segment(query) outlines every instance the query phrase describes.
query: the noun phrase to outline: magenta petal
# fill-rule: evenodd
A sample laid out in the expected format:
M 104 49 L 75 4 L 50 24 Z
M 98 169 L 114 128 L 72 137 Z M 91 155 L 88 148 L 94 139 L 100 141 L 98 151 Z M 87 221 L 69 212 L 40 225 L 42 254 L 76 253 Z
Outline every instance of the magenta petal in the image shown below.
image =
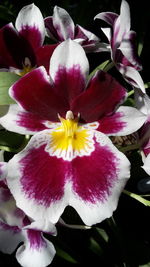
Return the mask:
M 94 77 L 92 78 L 86 91 L 85 91 L 75 99 L 72 105 L 72 110 L 75 114 L 79 112 L 82 119 L 83 119 L 87 122 L 95 121 L 99 119 L 105 115 L 111 114 L 118 106 L 121 102 L 122 103 L 126 96 L 126 91 L 113 77 L 106 73 L 102 71 L 98 71 Z
M 56 44 L 54 45 L 47 45 L 41 46 L 41 47 L 37 49 L 36 54 L 37 65 L 40 66 L 44 66 L 47 71 L 48 74 L 50 70 L 49 69 L 49 65 L 50 59 L 52 55 L 52 54 L 55 49 L 57 45 Z
M 32 71 L 23 77 L 11 87 L 10 93 L 13 98 L 18 102 L 20 103 L 23 108 L 27 111 L 35 114 L 39 116 L 45 120 L 56 121 L 58 120 L 58 113 L 64 115 L 67 110 L 69 109 L 65 100 L 56 95 L 52 86 L 50 83 L 49 78 L 43 66 Z

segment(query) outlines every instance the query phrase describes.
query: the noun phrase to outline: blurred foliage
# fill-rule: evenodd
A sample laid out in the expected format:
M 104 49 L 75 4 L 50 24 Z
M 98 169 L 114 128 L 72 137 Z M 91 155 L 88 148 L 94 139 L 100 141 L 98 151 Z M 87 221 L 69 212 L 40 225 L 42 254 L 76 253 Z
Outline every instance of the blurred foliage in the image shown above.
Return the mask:
M 88 230 L 79 230 L 71 229 L 58 225 L 58 235 L 55 237 L 48 237 L 53 243 L 56 248 L 57 253 L 51 265 L 52 267 L 65 266 L 84 266 L 88 265 L 106 267 L 150 267 L 150 234 L 149 227 L 150 223 L 149 214 L 149 207 L 146 207 L 137 201 L 122 193 L 120 198 L 118 207 L 114 214 L 113 218 L 108 219 L 101 223 L 94 226 Z M 52 15 L 53 7 L 57 5 L 64 8 L 69 12 L 75 23 L 80 25 L 92 31 L 100 37 L 104 39 L 104 35 L 100 31 L 100 27 L 103 26 L 102 22 L 93 20 L 94 16 L 100 12 L 105 11 L 110 11 L 119 13 L 121 0 L 46 0 L 25 1 L 15 0 L 0 0 L 0 27 L 10 22 L 14 23 L 18 13 L 23 6 L 34 2 L 41 10 L 44 17 Z M 150 22 L 150 1 L 144 0 L 142 2 L 136 1 L 128 0 L 131 10 L 131 15 L 132 29 L 137 32 L 137 43 L 141 45 L 141 59 L 143 66 L 143 70 L 141 74 L 145 82 L 149 82 L 150 72 L 149 64 L 150 56 L 150 32 L 149 28 Z M 137 194 L 141 194 L 138 188 L 138 184 L 141 179 L 146 177 L 147 175 L 141 167 L 142 163 L 140 154 L 136 150 L 127 155 L 132 165 L 131 173 L 131 177 L 126 186 L 126 189 Z M 2 129 L 0 132 L 0 145 L 10 148 L 12 153 L 17 149 L 21 148 L 24 143 L 25 137 L 20 135 L 8 132 Z M 67 207 L 62 217 L 67 223 L 82 224 L 78 214 L 71 207 Z M 13 255 L 5 255 L 0 253 L 0 266 L 16 267 L 20 266 Z M 102 63 L 108 56 L 104 53 L 87 56 L 91 66 L 91 71 Z M 125 83 L 115 70 L 110 70 L 121 82 Z M 5 157 L 7 161 L 12 154 L 6 148 Z M 128 105 L 132 104 L 132 97 L 128 101 Z

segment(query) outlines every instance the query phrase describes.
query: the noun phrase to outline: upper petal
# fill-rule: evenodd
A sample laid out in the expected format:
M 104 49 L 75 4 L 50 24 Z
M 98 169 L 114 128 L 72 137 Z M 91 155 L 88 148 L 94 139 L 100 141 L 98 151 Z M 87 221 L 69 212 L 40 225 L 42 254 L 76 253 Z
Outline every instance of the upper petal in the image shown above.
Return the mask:
M 57 6 L 54 7 L 53 20 L 53 25 L 55 29 L 56 30 L 59 37 L 59 40 L 63 41 L 69 39 L 67 38 L 74 39 L 74 27 L 75 29 L 74 23 L 72 19 L 66 10 Z
M 80 113 L 81 118 L 85 120 L 87 122 L 91 121 L 95 121 L 99 119 L 107 114 L 111 114 L 118 106 L 120 104 L 123 102 L 127 94 L 125 88 L 124 88 L 111 76 L 109 74 L 99 70 L 91 80 L 86 90 L 76 98 L 72 104 L 72 111 L 76 113 Z
M 20 11 L 16 19 L 16 23 L 15 24 L 16 28 L 20 34 L 22 36 L 29 41 L 33 48 L 34 49 L 36 49 L 42 45 L 44 41 L 45 35 L 45 29 L 44 20 L 42 14 L 40 10 L 36 5 L 32 4 L 25 6 L 20 10 Z
M 70 102 L 76 96 L 84 90 L 87 77 L 89 70 L 89 64 L 85 53 L 82 47 L 74 41 L 70 40 L 68 40 L 63 42 L 58 46 L 57 46 L 52 55 L 50 62 L 50 75 L 55 85 L 55 89 L 58 95 Z

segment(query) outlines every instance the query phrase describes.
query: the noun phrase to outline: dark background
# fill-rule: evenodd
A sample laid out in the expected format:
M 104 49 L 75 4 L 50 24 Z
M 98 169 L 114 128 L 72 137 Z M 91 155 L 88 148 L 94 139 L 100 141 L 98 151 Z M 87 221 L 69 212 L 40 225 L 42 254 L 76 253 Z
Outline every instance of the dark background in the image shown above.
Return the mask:
M 137 267 L 141 266 L 148 267 L 150 262 L 150 221 L 149 217 L 150 212 L 150 208 L 145 206 L 133 199 L 123 194 L 120 197 L 118 208 L 114 213 L 114 220 L 110 219 L 103 222 L 95 226 L 90 230 L 85 231 L 81 230 L 72 230 L 58 226 L 58 236 L 50 238 L 56 248 L 57 253 L 51 265 L 52 267 L 61 266 L 84 266 L 88 265 L 106 267 Z M 82 0 L 78 1 L 65 0 L 61 1 L 57 0 L 44 0 L 40 1 L 36 0 L 34 2 L 40 9 L 44 17 L 52 15 L 54 6 L 57 5 L 66 9 L 73 19 L 75 24 L 79 24 L 97 35 L 104 41 L 105 39 L 99 28 L 103 26 L 102 22 L 93 20 L 94 16 L 103 11 L 110 11 L 119 13 L 121 0 Z M 131 16 L 132 30 L 137 31 L 137 42 L 143 43 L 143 47 L 141 55 L 141 60 L 143 67 L 141 74 L 145 82 L 150 82 L 150 65 L 149 67 L 150 58 L 150 1 L 146 0 L 140 1 L 132 0 L 128 1 L 131 11 Z M 13 1 L 0 1 L 0 27 L 10 22 L 14 23 L 17 15 L 21 8 L 25 5 L 32 3 L 32 1 L 11 0 Z M 140 155 L 135 151 L 127 155 L 132 164 L 131 173 L 131 177 L 126 187 L 127 190 L 140 194 L 141 193 L 138 189 L 138 182 L 143 178 L 148 176 L 141 168 L 142 163 Z M 20 266 L 16 261 L 14 254 L 10 256 L 0 253 L 0 267 L 10 266 L 11 267 Z M 75 211 L 71 208 L 66 208 L 63 218 L 69 223 L 82 223 Z M 105 53 L 100 55 L 89 55 L 90 65 L 94 68 L 106 59 L 107 55 Z M 108 238 L 107 243 L 97 231 L 97 227 L 102 228 L 106 233 Z M 65 253 L 75 259 L 77 263 L 73 263 Z

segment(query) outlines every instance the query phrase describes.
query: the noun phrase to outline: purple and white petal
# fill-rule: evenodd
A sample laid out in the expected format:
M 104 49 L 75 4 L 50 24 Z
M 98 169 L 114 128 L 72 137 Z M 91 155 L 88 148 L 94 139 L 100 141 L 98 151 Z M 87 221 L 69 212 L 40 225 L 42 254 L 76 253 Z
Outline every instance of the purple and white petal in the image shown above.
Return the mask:
M 20 11 L 17 17 L 15 25 L 18 31 L 23 37 L 29 41 L 33 48 L 35 50 L 43 44 L 45 36 L 45 29 L 44 20 L 42 14 L 40 10 L 36 5 L 32 4 L 25 6 L 20 10 Z
M 100 41 L 99 37 L 96 36 L 96 35 L 80 26 L 81 25 L 77 25 L 75 29 L 76 31 L 76 33 L 75 38 L 79 38 L 89 41 L 98 42 Z
M 0 223 L 0 251 L 4 253 L 10 254 L 13 253 L 19 244 L 19 243 L 23 241 L 23 238 L 21 230 L 16 226 L 8 226 L 8 225 L 1 222 Z
M 125 66 L 122 64 L 117 64 L 117 67 L 120 72 L 124 77 L 125 80 L 130 84 L 135 87 L 140 88 L 143 93 L 145 93 L 145 88 L 144 83 L 141 76 L 138 71 L 134 68 L 129 66 Z
M 135 44 L 135 40 L 136 34 L 134 31 L 130 31 L 125 34 L 120 46 L 118 48 L 123 54 L 125 57 L 134 67 L 135 68 L 139 71 L 142 69 L 142 66 L 139 59 L 137 55 Z
M 32 230 L 23 230 L 25 239 L 24 244 L 19 247 L 16 253 L 16 257 L 21 266 L 36 267 L 45 267 L 49 265 L 52 261 L 54 257 L 56 252 L 54 247 L 53 244 L 42 236 L 41 232 L 36 231 Z
M 54 7 L 53 20 L 53 25 L 55 29 L 56 30 L 59 37 L 59 40 L 62 41 L 69 39 L 67 38 L 74 39 L 74 32 L 75 28 L 74 23 L 68 12 L 64 9 L 57 6 Z
M 23 108 L 16 104 L 12 105 L 11 104 L 9 110 L 7 114 L 1 118 L 0 117 L 0 122 L 3 127 L 10 131 L 11 131 L 22 134 L 27 134 L 31 135 L 35 134 L 35 133 L 43 130 L 48 128 L 50 128 L 46 126 L 46 120 L 42 119 L 38 114 L 36 114 L 29 112 L 25 111 Z
M 118 109 L 115 113 L 109 116 L 105 116 L 105 117 L 99 120 L 99 125 L 97 129 L 98 130 L 108 135 L 122 136 L 130 134 L 137 131 L 145 122 L 147 118 L 147 116 L 133 107 L 123 106 L 122 106 L 118 108 Z M 133 122 L 134 120 L 134 124 Z
M 118 16 L 116 13 L 110 12 L 102 12 L 98 14 L 93 18 L 96 19 L 100 19 L 104 21 L 112 26 L 114 25 L 114 23 Z
M 149 176 L 150 174 L 150 154 L 149 154 L 144 161 L 144 165 L 142 167 L 146 172 Z
M 71 40 L 63 41 L 60 45 L 56 47 L 50 61 L 50 75 L 52 79 L 54 82 L 56 88 L 55 89 L 58 95 L 60 95 L 62 99 L 66 99 L 70 101 L 76 96 L 82 92 L 85 88 L 88 72 L 89 74 L 89 64 L 85 53 L 83 48 L 77 43 L 76 42 Z
M 85 224 L 90 225 L 100 222 L 106 218 L 111 216 L 117 205 L 119 196 L 129 176 L 129 162 L 125 156 L 115 148 L 107 136 L 97 131 L 89 131 L 91 136 L 85 149 L 80 155 L 74 154 L 72 160 L 63 156 L 63 153 L 53 151 L 53 143 L 47 141 L 50 137 L 53 131 L 45 131 L 32 137 L 26 148 L 21 152 L 14 156 L 9 162 L 8 184 L 17 202 L 17 205 L 25 211 L 28 215 L 36 220 L 44 219 L 50 220 L 53 224 L 58 221 L 66 206 L 70 205 L 76 209 Z M 92 160 L 92 170 L 90 163 Z M 35 163 L 38 168 L 35 168 Z M 89 151 L 89 144 L 91 148 Z M 82 169 L 80 168 L 82 164 Z
M 120 14 L 116 20 L 114 24 L 113 32 L 114 30 L 113 37 L 113 43 L 117 45 L 121 43 L 123 38 L 126 33 L 126 32 L 130 31 L 131 22 L 130 21 L 130 11 L 128 3 L 124 0 L 122 0 L 120 12 Z

